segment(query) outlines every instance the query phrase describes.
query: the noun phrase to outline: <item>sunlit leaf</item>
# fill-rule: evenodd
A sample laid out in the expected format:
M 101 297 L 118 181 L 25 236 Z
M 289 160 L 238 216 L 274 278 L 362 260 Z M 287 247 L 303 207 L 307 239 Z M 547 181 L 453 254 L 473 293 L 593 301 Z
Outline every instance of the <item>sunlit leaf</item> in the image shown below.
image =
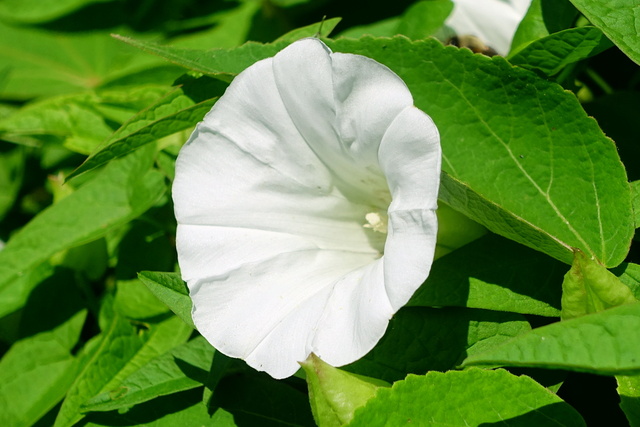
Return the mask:
M 513 375 L 504 370 L 488 371 L 477 369 L 471 369 L 460 372 L 452 371 L 444 373 L 431 372 L 424 376 L 411 375 L 405 380 L 398 382 L 390 389 L 380 389 L 375 397 L 362 408 L 356 411 L 355 417 L 350 427 L 378 425 L 403 425 L 415 422 L 427 426 L 458 426 L 462 427 L 484 425 L 496 423 L 528 426 L 556 424 L 566 426 L 582 426 L 586 425 L 578 413 L 570 406 L 529 377 Z
M 517 337 L 491 350 L 471 356 L 464 361 L 464 366 L 477 365 L 494 365 L 539 367 L 551 369 L 562 369 L 606 375 L 634 375 L 640 373 L 640 360 L 637 356 L 640 352 L 640 336 L 636 333 L 640 325 L 640 303 L 625 305 L 588 315 L 538 328 Z
M 27 297 L 30 288 L 19 288 L 17 279 L 58 252 L 98 238 L 104 235 L 110 230 L 129 221 L 141 214 L 153 205 L 165 191 L 165 184 L 162 175 L 157 171 L 150 169 L 154 147 L 149 145 L 150 150 L 140 150 L 135 154 L 113 162 L 91 181 L 58 203 L 45 210 L 11 238 L 0 254 L 0 312 L 6 313 L 19 307 Z
M 610 0 L 606 1 L 592 0 L 571 0 L 575 7 L 587 17 L 592 23 L 603 31 L 607 36 L 613 42 L 636 63 L 640 64 L 640 39 L 637 35 L 637 28 L 640 22 L 640 7 L 636 0 Z

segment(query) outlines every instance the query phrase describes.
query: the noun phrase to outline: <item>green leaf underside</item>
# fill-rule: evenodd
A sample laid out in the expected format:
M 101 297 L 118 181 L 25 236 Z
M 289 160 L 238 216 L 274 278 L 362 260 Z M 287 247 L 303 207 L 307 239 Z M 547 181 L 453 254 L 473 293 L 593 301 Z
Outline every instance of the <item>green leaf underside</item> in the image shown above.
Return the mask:
M 83 411 L 108 411 L 132 406 L 158 397 L 192 389 L 200 386 L 206 381 L 208 373 L 215 350 L 203 337 L 199 336 L 192 340 L 175 348 L 168 352 L 158 356 L 127 377 L 114 387 L 88 400 L 82 407 Z
M 307 360 L 300 363 L 305 372 L 309 391 L 309 397 L 313 414 L 317 424 L 324 427 L 334 426 L 339 427 L 346 424 L 351 420 L 356 409 L 363 406 L 371 398 L 375 395 L 377 389 L 382 386 L 388 386 L 388 383 L 383 385 L 378 381 L 358 376 L 333 367 L 325 363 L 312 353 Z
M 358 40 L 340 39 L 326 42 L 334 51 L 354 53 L 370 57 L 388 66 L 406 82 L 414 96 L 415 104 L 433 118 L 441 133 L 444 170 L 469 190 L 456 192 L 460 200 L 447 199 L 446 190 L 442 197 L 449 204 L 491 230 L 570 264 L 572 260 L 572 247 L 577 247 L 609 267 L 619 264 L 626 256 L 633 232 L 630 192 L 624 168 L 611 141 L 586 114 L 576 99 L 556 84 L 541 79 L 531 72 L 512 66 L 499 56 L 491 59 L 466 50 L 443 46 L 435 40 L 411 41 L 400 36 L 390 39 L 366 37 Z M 197 51 L 173 48 L 122 38 L 129 43 L 183 66 L 208 74 L 229 78 L 258 60 L 275 55 L 286 43 L 265 44 L 249 43 L 232 50 Z
M 600 29 L 593 27 L 580 27 L 565 30 L 534 41 L 507 57 L 512 64 L 539 69 L 548 75 L 555 75 L 567 65 L 593 56 L 612 46 Z
M 588 314 L 595 313 L 624 304 L 631 304 L 639 301 L 634 296 L 632 290 L 610 271 L 595 261 L 591 260 L 580 251 L 576 251 L 574 262 L 562 284 L 562 310 L 561 315 L 562 321 Z
M 138 276 L 141 281 L 149 288 L 154 295 L 163 302 L 188 325 L 195 329 L 191 315 L 192 305 L 185 282 L 180 277 L 179 273 L 172 273 L 154 272 L 142 271 Z
M 143 213 L 164 194 L 166 188 L 163 177 L 159 172 L 150 170 L 154 147 L 149 145 L 150 150 L 142 150 L 132 155 L 112 163 L 91 181 L 58 203 L 43 211 L 26 226 L 12 237 L 0 254 L 0 302 L 0 313 L 7 313 L 18 308 L 25 300 L 30 289 L 20 288 L 18 279 L 59 251 L 94 240 L 104 235 L 113 228 L 127 222 Z
M 471 369 L 462 372 L 452 371 L 445 373 L 431 372 L 424 376 L 409 375 L 405 380 L 397 382 L 391 389 L 379 389 L 377 395 L 356 412 L 355 416 L 349 427 L 380 425 L 394 426 L 417 423 L 426 426 L 474 426 L 498 423 L 507 425 L 554 426 L 582 426 L 586 425 L 578 413 L 558 397 L 529 377 L 513 375 L 503 370 L 492 371 L 477 369 Z
M 625 305 L 588 315 L 538 328 L 511 340 L 492 350 L 471 356 L 464 361 L 464 366 L 479 365 L 526 366 L 553 369 L 561 369 L 607 375 L 632 375 L 640 373 L 640 337 L 637 333 L 640 327 L 640 303 Z
M 435 261 L 427 280 L 417 291 L 409 302 L 408 306 L 458 306 L 554 317 L 559 316 L 561 291 L 559 285 L 566 270 L 566 265 L 540 253 L 495 235 L 487 235 Z
M 627 55 L 635 62 L 640 64 L 640 40 L 637 29 L 640 24 L 640 6 L 636 0 L 610 0 L 606 1 L 584 0 L 571 0 L 575 7 L 587 17 L 594 25 L 602 30 L 607 36 L 612 41 Z

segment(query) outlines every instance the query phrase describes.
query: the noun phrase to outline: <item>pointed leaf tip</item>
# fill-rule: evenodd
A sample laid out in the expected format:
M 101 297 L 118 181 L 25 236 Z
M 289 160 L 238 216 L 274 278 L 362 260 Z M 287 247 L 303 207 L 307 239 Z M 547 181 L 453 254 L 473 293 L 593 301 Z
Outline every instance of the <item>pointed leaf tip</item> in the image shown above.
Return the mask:
M 312 353 L 305 362 L 299 362 L 306 374 L 310 401 L 313 415 L 318 425 L 322 427 L 347 425 L 352 419 L 356 410 L 364 405 L 371 398 L 375 395 L 378 388 L 390 385 L 383 381 L 354 374 L 338 369 L 322 361 L 319 357 Z
M 588 314 L 596 313 L 619 305 L 637 302 L 630 288 L 625 285 L 613 274 L 597 261 L 590 258 L 582 251 L 574 249 L 574 260 L 571 268 L 565 276 L 563 283 L 563 289 L 561 319 L 566 320 Z

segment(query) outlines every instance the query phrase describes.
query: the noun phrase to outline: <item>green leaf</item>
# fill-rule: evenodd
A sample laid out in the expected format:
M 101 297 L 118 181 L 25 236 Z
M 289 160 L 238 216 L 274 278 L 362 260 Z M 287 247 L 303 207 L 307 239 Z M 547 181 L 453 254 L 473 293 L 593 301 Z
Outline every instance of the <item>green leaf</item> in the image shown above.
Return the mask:
M 202 50 L 165 46 L 120 35 L 113 35 L 113 37 L 130 45 L 163 58 L 171 63 L 227 81 L 231 81 L 233 77 L 258 60 L 273 56 L 279 51 L 291 43 L 289 41 L 283 41 L 271 44 L 264 44 L 253 42 L 248 42 L 237 48 Z
M 107 86 L 153 84 L 169 85 L 182 73 L 179 67 L 169 66 L 156 58 L 145 55 L 132 55 L 132 50 L 110 37 L 108 31 L 99 31 L 68 33 L 52 32 L 26 27 L 13 27 L 0 22 L 0 70 L 7 69 L 10 74 L 2 89 L 2 98 L 13 100 L 26 100 L 34 98 L 90 90 Z
M 453 306 L 475 308 L 555 317 L 559 316 L 561 292 L 559 285 L 566 270 L 565 265 L 545 255 L 495 235 L 487 235 L 435 261 L 427 280 L 416 292 L 407 305 L 412 306 Z
M 267 427 L 284 426 L 315 426 L 304 384 L 287 381 L 277 381 L 264 374 L 258 375 L 252 373 L 248 374 L 231 375 L 222 379 L 213 394 L 211 410 L 221 408 L 232 414 L 236 423 L 241 426 L 263 426 Z
M 410 6 L 401 16 L 390 18 L 370 24 L 352 27 L 345 30 L 338 35 L 341 37 L 356 38 L 366 35 L 371 35 L 381 37 L 390 37 L 400 34 L 414 40 L 422 39 L 434 34 L 440 29 L 453 8 L 453 3 L 449 0 L 429 0 L 427 1 L 419 1 Z
M 145 86 L 145 87 L 114 90 L 104 90 L 97 93 L 84 93 L 54 97 L 30 104 L 4 119 L 0 121 L 0 133 L 4 139 L 19 142 L 42 139 L 46 137 L 61 141 L 70 149 L 79 153 L 88 154 L 113 133 L 113 124 L 120 124 L 137 112 L 155 101 L 167 92 L 167 87 Z
M 444 174 L 442 198 L 446 203 L 495 232 L 571 264 L 573 247 L 579 248 L 609 267 L 617 265 L 625 258 L 633 233 L 633 223 L 629 188 L 624 168 L 612 143 L 586 114 L 575 97 L 556 84 L 540 78 L 533 73 L 510 65 L 501 57 L 490 58 L 472 54 L 469 50 L 444 47 L 435 40 L 411 41 L 403 37 L 390 39 L 365 37 L 359 40 L 341 39 L 326 42 L 334 51 L 361 54 L 372 58 L 388 66 L 406 82 L 414 96 L 415 104 L 430 115 L 440 129 L 443 149 L 443 168 L 454 180 Z M 287 43 L 264 45 L 249 43 L 232 50 L 200 51 L 170 48 L 120 37 L 127 42 L 189 68 L 221 78 L 230 78 L 257 60 L 272 56 Z M 453 201 L 449 196 L 452 191 L 460 198 Z
M 623 410 L 628 420 L 631 427 L 636 427 L 640 426 L 640 376 L 616 376 L 616 378 L 618 385 L 617 391 L 620 396 L 620 406 Z
M 23 147 L 8 147 L 5 149 L 0 150 L 0 220 L 2 220 L 8 211 L 11 209 L 23 182 L 25 159 L 25 152 Z
M 635 218 L 634 217 L 635 223 L 635 227 L 640 229 L 640 181 L 634 181 L 631 183 L 632 195 L 632 201 Z
M 515 376 L 503 370 L 491 371 L 476 369 L 471 369 L 461 372 L 451 371 L 446 373 L 430 372 L 425 376 L 409 375 L 405 380 L 397 382 L 391 389 L 380 389 L 375 398 L 371 399 L 365 406 L 357 411 L 349 427 L 380 425 L 392 426 L 410 424 L 425 426 L 458 426 L 462 427 L 495 424 L 526 426 L 556 425 L 563 426 L 582 426 L 586 425 L 578 413 L 558 397 L 527 376 Z
M 0 17 L 4 20 L 25 23 L 39 23 L 49 21 L 58 18 L 84 6 L 94 3 L 108 2 L 113 0 L 5 0 L 0 3 Z
M 281 36 L 273 42 L 279 42 L 286 41 L 291 42 L 308 37 L 328 37 L 329 35 L 338 24 L 342 18 L 332 18 L 326 20 L 293 30 Z
M 153 272 L 143 271 L 138 276 L 141 281 L 146 285 L 157 298 L 165 304 L 188 325 L 195 329 L 191 315 L 192 304 L 186 284 L 180 277 L 178 273 Z
M 567 0 L 533 0 L 525 16 L 518 27 L 514 36 L 511 47 L 511 52 L 516 51 L 524 45 L 553 33 L 567 29 L 571 26 L 578 12 L 572 4 Z
M 196 19 L 199 23 L 206 22 L 211 28 L 193 32 L 188 26 L 193 20 L 182 21 L 187 25 L 187 32 L 171 39 L 171 45 L 190 48 L 214 47 L 225 48 L 239 46 L 250 38 L 255 29 L 255 21 L 262 17 L 262 4 L 251 0 L 243 0 L 231 3 L 215 3 L 216 10 L 208 16 Z M 170 12 L 173 18 L 176 12 Z
M 338 37 L 357 38 L 364 36 L 390 37 L 396 35 L 398 32 L 398 27 L 401 21 L 401 17 L 397 16 L 398 17 L 389 18 L 366 25 L 354 26 L 342 31 L 338 35 Z
M 606 38 L 600 29 L 593 27 L 580 27 L 565 30 L 534 41 L 528 44 L 509 55 L 508 59 L 512 64 L 540 70 L 549 76 L 554 75 L 568 65 L 596 55 L 612 46 L 611 42 Z
M 605 2 L 596 0 L 571 0 L 575 7 L 587 17 L 594 25 L 602 30 L 609 39 L 613 42 L 627 55 L 635 62 L 640 64 L 640 38 L 638 38 L 637 29 L 640 18 L 640 7 L 636 0 L 610 0 Z
M 624 304 L 630 304 L 638 302 L 630 288 L 626 286 L 612 273 L 595 261 L 591 260 L 580 251 L 576 251 L 573 265 L 563 280 L 562 306 L 561 319 L 565 320 L 602 311 L 606 309 Z
M 361 407 L 374 396 L 378 388 L 390 385 L 373 379 L 354 375 L 328 365 L 312 353 L 306 361 L 300 363 L 305 372 L 309 391 L 309 397 L 313 414 L 317 424 L 323 427 L 335 426 L 339 427 L 346 424 L 352 420 L 355 410 Z
M 482 365 L 524 366 L 594 373 L 604 375 L 634 375 L 640 373 L 640 337 L 637 332 L 640 327 L 640 303 L 622 306 L 541 327 L 513 339 L 496 348 L 480 354 L 472 355 L 464 361 L 463 366 Z
M 483 224 L 493 232 L 554 257 L 568 263 L 568 255 L 571 248 L 564 243 L 535 225 L 528 222 L 496 203 L 476 192 L 467 184 L 442 171 L 439 198 L 453 208 L 474 220 Z
M 446 19 L 450 14 L 454 6 L 453 2 L 449 0 L 430 0 L 428 1 L 420 1 L 415 3 L 406 10 L 401 18 L 395 34 L 402 34 L 413 40 L 417 40 L 425 38 L 434 34 L 444 23 Z
M 204 117 L 227 86 L 206 77 L 187 82 L 183 87 L 176 89 L 133 117 L 113 134 L 99 147 L 91 155 L 84 163 L 69 175 L 68 179 L 103 165 L 114 159 L 125 155 L 145 145 L 153 142 L 161 138 L 192 127 Z
M 112 387 L 105 387 L 107 390 L 88 400 L 83 406 L 83 411 L 108 411 L 128 407 L 151 400 L 159 396 L 167 395 L 199 387 L 206 381 L 209 369 L 215 350 L 203 337 L 199 336 L 192 340 L 156 357 Z
M 333 50 L 366 55 L 388 66 L 405 81 L 413 94 L 416 105 L 430 115 L 440 130 L 443 150 L 443 169 L 510 216 L 509 226 L 484 206 L 445 202 L 491 230 L 569 263 L 572 259 L 571 247 L 576 247 L 597 258 L 607 266 L 615 266 L 625 258 L 633 231 L 629 189 L 624 168 L 611 141 L 601 131 L 594 120 L 587 116 L 575 97 L 558 86 L 518 67 L 513 67 L 500 57 L 489 58 L 461 49 L 446 47 L 434 40 L 411 42 L 404 38 L 382 39 L 364 38 L 357 41 L 341 39 L 328 43 Z
M 90 181 L 72 194 L 46 209 L 12 237 L 0 254 L 0 313 L 9 313 L 24 303 L 30 288 L 20 285 L 16 279 L 22 276 L 60 251 L 85 243 L 103 236 L 110 230 L 133 219 L 144 212 L 156 202 L 165 192 L 164 179 L 160 173 L 150 169 L 154 147 L 149 145 L 150 150 L 141 150 L 130 156 L 113 162 Z
M 154 359 L 186 341 L 191 333 L 191 329 L 176 317 L 172 316 L 154 324 L 144 324 L 136 323 L 135 327 L 116 312 L 111 313 L 110 301 L 105 314 L 101 313 L 107 322 L 104 332 L 104 337 L 97 350 L 91 357 L 71 389 L 66 398 L 56 420 L 56 425 L 72 425 L 83 417 L 83 405 L 90 398 L 98 394 L 114 389 L 128 377 Z
M 630 288 L 633 294 L 636 298 L 640 300 L 640 265 L 632 263 L 624 263 L 611 271 L 620 279 L 620 281 Z
M 89 413 L 83 422 L 82 427 L 111 427 L 125 424 L 129 426 L 160 427 L 194 426 L 203 427 L 237 427 L 233 415 L 221 408 L 216 408 L 210 412 L 200 400 L 201 390 L 196 389 L 177 393 L 167 396 L 162 396 L 150 401 L 135 406 L 124 413 L 116 412 L 99 412 Z
M 486 228 L 443 203 L 440 203 L 436 212 L 438 220 L 438 228 L 435 254 L 434 259 L 436 260 L 469 243 L 481 237 L 487 233 Z
M 77 378 L 69 390 L 55 421 L 55 427 L 66 426 L 72 426 L 78 421 L 82 419 L 81 407 L 84 402 L 101 391 L 119 373 L 144 345 L 144 341 L 139 337 L 136 329 L 120 315 L 112 314 L 104 326 L 102 337 L 88 358 Z
M 78 361 L 71 352 L 80 335 L 87 314 L 84 310 L 76 313 L 63 323 L 49 331 L 42 332 L 19 341 L 13 345 L 0 361 L 0 424 L 14 427 L 31 426 L 61 400 L 73 382 L 79 367 Z
M 348 371 L 393 382 L 405 377 L 407 373 L 422 373 L 432 370 L 446 370 L 454 368 L 468 355 L 498 346 L 514 337 L 532 330 L 529 324 L 521 315 L 480 310 L 451 308 L 435 309 L 431 308 L 407 307 L 401 310 L 393 317 L 385 334 L 378 344 L 363 358 L 344 368 Z
M 121 366 L 117 374 L 110 378 L 108 383 L 101 388 L 99 393 L 109 390 L 116 389 L 124 380 L 154 359 L 179 345 L 184 344 L 191 334 L 192 330 L 177 317 L 172 316 L 156 324 L 142 323 L 136 324 L 140 329 L 139 335 L 144 339 L 144 343 L 129 360 L 125 364 Z

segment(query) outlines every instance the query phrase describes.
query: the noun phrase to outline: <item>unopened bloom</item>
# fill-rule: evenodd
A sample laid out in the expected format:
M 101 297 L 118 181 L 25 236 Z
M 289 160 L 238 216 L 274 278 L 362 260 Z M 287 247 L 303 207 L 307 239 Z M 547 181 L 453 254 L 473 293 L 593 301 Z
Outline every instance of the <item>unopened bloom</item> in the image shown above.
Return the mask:
M 448 37 L 455 35 L 462 36 L 473 36 L 478 38 L 501 55 L 506 55 L 509 51 L 513 37 L 520 23 L 528 10 L 532 0 L 453 0 L 454 6 L 452 13 L 445 22 L 445 31 Z
M 412 96 L 403 81 L 388 68 L 364 56 L 332 52 L 318 39 L 304 39 L 289 46 L 273 57 L 257 62 L 238 75 L 194 132 L 178 156 L 173 192 L 178 229 L 177 242 L 180 267 L 193 301 L 193 321 L 202 335 L 219 351 L 280 379 L 292 375 L 311 352 L 336 367 L 355 361 L 372 349 L 384 333 L 391 317 L 427 278 L 434 254 L 437 226 L 436 214 L 441 158 L 438 132 L 430 117 L 413 106 Z

